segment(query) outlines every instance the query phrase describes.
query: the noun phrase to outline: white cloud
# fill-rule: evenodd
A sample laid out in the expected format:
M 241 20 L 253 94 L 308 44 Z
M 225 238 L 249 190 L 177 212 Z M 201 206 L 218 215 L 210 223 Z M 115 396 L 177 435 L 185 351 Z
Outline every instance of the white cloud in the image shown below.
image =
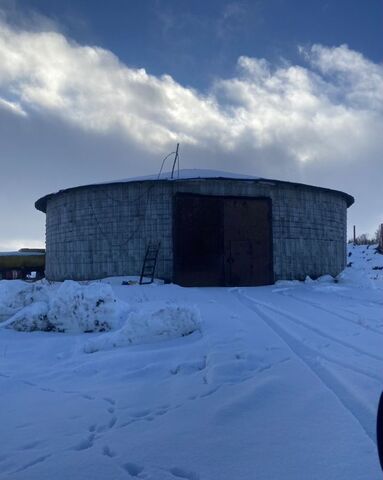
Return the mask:
M 330 78 L 330 82 L 337 87 L 336 91 L 343 102 L 356 109 L 366 109 L 376 111 L 383 113 L 383 66 L 375 64 L 364 57 L 361 53 L 351 50 L 345 45 L 335 48 L 326 48 L 320 45 L 315 45 L 305 54 L 313 67 L 318 69 L 323 75 Z
M 206 131 L 208 127 L 224 129 L 225 120 L 216 105 L 213 98 L 202 96 L 178 84 L 168 76 L 157 78 L 146 73 L 144 69 L 134 69 L 123 66 L 112 53 L 96 47 L 84 47 L 67 41 L 61 34 L 53 32 L 17 32 L 3 24 L 0 29 L 0 87 L 11 91 L 27 109 L 38 109 L 54 113 L 84 128 L 102 132 L 118 129 L 125 135 L 138 142 L 144 142 L 154 149 L 161 148 L 178 138 L 183 142 L 192 143 L 200 141 L 207 136 Z
M 0 97 L 0 109 L 4 109 L 9 111 L 18 115 L 24 116 L 28 115 L 26 113 L 21 107 L 18 103 L 15 103 L 4 99 Z
M 302 51 L 310 65 L 306 68 L 287 65 L 274 69 L 263 59 L 241 57 L 238 62 L 238 77 L 225 80 L 218 80 L 206 96 L 182 86 L 168 76 L 157 77 L 147 74 L 144 69 L 132 69 L 123 64 L 110 52 L 97 47 L 81 46 L 69 41 L 61 34 L 54 32 L 37 32 L 17 31 L 2 23 L 0 30 L 0 85 L 3 90 L 11 92 L 21 106 L 18 111 L 37 109 L 53 113 L 83 128 L 101 132 L 116 130 L 138 143 L 143 143 L 153 151 L 166 148 L 177 139 L 183 143 L 209 147 L 216 145 L 224 150 L 235 150 L 241 141 L 253 142 L 255 149 L 271 145 L 282 145 L 287 155 L 299 161 L 341 161 L 346 159 L 348 149 L 363 148 L 364 143 L 378 127 L 377 120 L 381 123 L 382 115 L 383 78 L 382 67 L 374 64 L 345 46 L 331 48 L 315 45 L 310 49 Z M 346 145 L 344 141 L 351 131 L 352 135 Z
M 156 159 L 171 150 L 177 140 L 189 152 L 191 160 L 203 157 L 205 168 L 218 166 L 222 169 L 239 170 L 344 189 L 359 196 L 361 204 L 356 219 L 366 217 L 367 199 L 371 205 L 371 185 L 363 187 L 362 183 L 382 184 L 383 174 L 378 170 L 383 142 L 383 68 L 344 45 L 332 48 L 316 45 L 300 50 L 306 66 L 285 64 L 275 67 L 263 59 L 239 57 L 236 77 L 216 80 L 206 94 L 182 86 L 169 76 L 156 77 L 141 69 L 130 68 L 109 51 L 93 46 L 82 46 L 67 39 L 63 34 L 52 31 L 27 31 L 11 27 L 3 21 L 0 26 L 0 107 L 19 115 L 27 115 L 30 122 L 37 116 L 52 116 L 89 134 L 122 139 Z M 370 231 L 379 219 L 379 210 L 369 207 L 368 221 L 362 220 Z M 231 155 L 236 164 L 225 165 Z M 143 173 L 136 169 L 133 174 Z

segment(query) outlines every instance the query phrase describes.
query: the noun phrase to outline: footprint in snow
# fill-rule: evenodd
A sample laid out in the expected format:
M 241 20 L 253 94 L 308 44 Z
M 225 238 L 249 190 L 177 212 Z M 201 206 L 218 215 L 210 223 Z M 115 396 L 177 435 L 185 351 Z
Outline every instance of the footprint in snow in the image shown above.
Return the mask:
M 74 450 L 80 451 L 88 449 L 92 447 L 94 443 L 95 435 L 96 434 L 92 433 L 86 438 L 80 441 L 74 448 Z
M 136 477 L 142 473 L 144 469 L 145 468 L 141 466 L 134 463 L 129 462 L 122 465 L 122 467 L 123 469 L 128 472 L 130 476 L 135 477 Z
M 109 429 L 113 428 L 117 421 L 117 417 L 113 416 L 110 421 L 109 420 L 108 427 Z
M 202 371 L 206 368 L 207 364 L 207 360 L 205 355 L 204 357 L 200 359 L 195 361 L 185 362 L 178 365 L 170 370 L 170 373 L 173 375 L 183 374 L 183 375 L 187 374 L 191 374 L 197 372 Z
M 132 412 L 131 416 L 135 418 L 141 418 L 146 416 L 150 414 L 151 412 L 150 410 L 146 409 L 144 410 L 140 410 L 133 412 Z
M 26 380 L 23 380 L 22 383 L 23 383 L 30 386 L 38 386 L 34 383 Z
M 195 472 L 191 471 L 187 471 L 178 467 L 174 467 L 169 470 L 169 471 L 174 477 L 183 479 L 188 480 L 200 480 L 200 476 Z
M 29 450 L 34 448 L 40 444 L 40 442 L 38 441 L 35 441 L 24 444 L 20 449 L 23 450 Z
M 81 395 L 82 398 L 89 400 L 95 400 L 95 397 L 92 396 L 87 394 Z
M 116 453 L 110 449 L 111 448 L 107 445 L 105 445 L 102 450 L 103 455 L 107 456 L 111 458 L 115 457 L 116 455 Z
M 155 414 L 156 416 L 160 416 L 165 415 L 168 411 L 168 409 L 160 409 L 156 411 Z

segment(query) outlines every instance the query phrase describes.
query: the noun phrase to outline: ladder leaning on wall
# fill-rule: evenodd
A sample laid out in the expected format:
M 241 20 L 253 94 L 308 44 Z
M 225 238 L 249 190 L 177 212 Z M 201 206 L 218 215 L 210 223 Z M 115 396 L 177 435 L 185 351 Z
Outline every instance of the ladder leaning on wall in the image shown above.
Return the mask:
M 143 262 L 139 284 L 141 285 L 153 283 L 156 266 L 161 242 L 150 242 L 147 247 Z M 148 282 L 147 278 L 151 279 Z

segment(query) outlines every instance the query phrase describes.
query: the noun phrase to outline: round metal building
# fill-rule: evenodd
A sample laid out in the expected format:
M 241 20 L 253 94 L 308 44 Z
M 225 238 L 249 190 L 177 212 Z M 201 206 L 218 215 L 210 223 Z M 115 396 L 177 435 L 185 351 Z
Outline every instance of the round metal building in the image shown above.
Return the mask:
M 34 206 L 46 214 L 46 277 L 50 280 L 60 281 L 65 279 L 86 280 L 111 276 L 140 275 L 148 245 L 159 245 L 156 273 L 156 277 L 187 286 L 230 285 L 265 285 L 281 279 L 303 279 L 308 275 L 313 278 L 326 274 L 337 275 L 344 269 L 346 262 L 346 226 L 347 208 L 354 203 L 353 197 L 343 192 L 296 183 L 204 170 L 182 170 L 171 180 L 168 175 L 136 178 L 109 183 L 89 185 L 70 188 L 40 198 Z

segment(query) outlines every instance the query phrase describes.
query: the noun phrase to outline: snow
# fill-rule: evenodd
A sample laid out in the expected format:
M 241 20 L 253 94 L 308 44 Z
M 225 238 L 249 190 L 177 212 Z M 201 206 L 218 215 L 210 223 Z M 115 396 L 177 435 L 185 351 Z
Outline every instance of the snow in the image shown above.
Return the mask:
M 9 317 L 4 326 L 20 331 L 32 331 L 85 332 L 106 331 L 121 327 L 130 307 L 124 302 L 117 299 L 110 285 L 101 282 L 82 285 L 76 282 L 68 280 L 59 285 L 46 282 L 40 282 L 33 284 L 28 284 L 21 281 L 8 283 L 4 281 L 0 282 L 0 318 Z
M 171 181 L 178 180 L 203 179 L 210 179 L 215 178 L 220 179 L 251 180 L 259 180 L 263 179 L 260 177 L 229 172 L 217 170 L 201 169 L 181 169 L 174 171 L 173 178 L 171 178 L 171 171 L 169 171 L 143 176 L 132 177 L 121 179 L 113 180 L 74 187 L 72 188 L 77 188 L 85 186 L 91 186 L 120 183 L 127 183 L 139 181 L 167 180 Z M 60 190 L 50 194 L 52 195 L 66 190 Z M 266 178 L 262 180 L 268 181 Z M 272 182 L 274 180 L 268 180 Z
M 161 172 L 161 175 L 157 174 L 144 176 L 133 177 L 104 183 L 121 183 L 136 181 L 156 180 L 159 179 L 164 180 L 195 179 L 220 178 L 232 179 L 251 180 L 258 180 L 260 177 L 229 172 L 217 170 L 201 169 L 180 169 L 179 171 L 176 169 L 173 174 L 173 179 L 171 177 L 171 172 Z
M 12 251 L 8 251 L 6 252 L 0 252 L 0 257 L 7 256 L 22 256 L 20 257 L 37 256 L 43 256 L 46 254 L 42 252 L 28 251 L 29 252 Z
M 46 283 L 45 281 L 34 283 L 29 283 L 19 280 L 10 281 L 6 280 L 0 280 L 0 320 L 10 317 L 23 308 L 35 302 L 43 301 L 47 301 L 47 291 L 45 287 Z
M 48 320 L 55 326 L 58 331 L 73 332 L 85 332 L 106 331 L 118 328 L 122 325 L 129 309 L 129 306 L 117 299 L 110 285 L 99 283 L 94 283 L 87 285 L 82 285 L 73 281 L 65 281 L 56 291 L 50 301 L 48 315 Z
M 349 266 L 336 280 L 328 276 L 306 282 L 279 282 L 272 286 L 248 288 L 182 288 L 175 285 L 123 286 L 116 278 L 89 284 L 24 284 L 18 281 L 0 282 L 0 302 L 6 325 L 14 314 L 33 319 L 45 318 L 57 298 L 56 314 L 71 327 L 65 332 L 20 332 L 10 328 L 0 328 L 0 398 L 1 426 L 0 479 L 83 479 L 210 480 L 364 480 L 379 479 L 381 475 L 376 451 L 375 413 L 382 386 L 383 284 L 383 255 L 377 254 L 374 247 L 349 246 Z M 89 316 L 85 304 L 92 308 L 100 293 L 117 301 L 108 303 L 112 317 L 121 319 L 112 322 L 113 328 L 108 332 L 79 333 L 78 325 Z M 74 305 L 83 313 L 78 317 L 72 313 Z
M 5 282 L 0 283 L 0 291 L 6 292 L 1 296 L 8 301 L 0 304 L 0 318 L 10 317 L 0 326 L 24 332 L 43 331 L 47 332 L 76 333 L 104 332 L 115 330 L 112 334 L 99 336 L 85 345 L 84 351 L 93 352 L 131 344 L 155 342 L 188 335 L 200 329 L 199 310 L 193 306 L 171 305 L 163 302 L 150 303 L 149 307 L 141 304 L 139 310 L 133 311 L 127 302 L 121 301 L 116 297 L 110 284 L 110 278 L 105 281 L 83 284 L 68 280 L 59 285 L 44 282 L 34 284 L 16 283 L 12 291 Z
M 199 312 L 196 308 L 184 307 L 176 305 L 158 307 L 149 311 L 130 313 L 124 325 L 115 332 L 105 335 L 98 336 L 85 344 L 84 351 L 88 353 L 93 353 L 97 351 L 134 344 L 151 343 L 170 339 L 189 335 L 200 330 Z

